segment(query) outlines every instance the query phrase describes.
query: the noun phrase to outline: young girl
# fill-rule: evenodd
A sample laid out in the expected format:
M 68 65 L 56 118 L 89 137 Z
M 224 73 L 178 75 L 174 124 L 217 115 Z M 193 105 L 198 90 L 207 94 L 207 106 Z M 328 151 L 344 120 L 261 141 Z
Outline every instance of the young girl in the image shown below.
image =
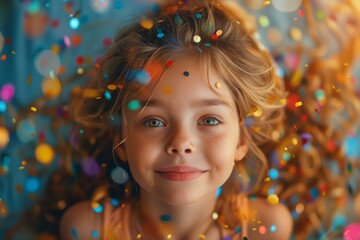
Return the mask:
M 275 140 L 280 134 L 283 104 L 285 96 L 282 83 L 275 74 L 275 67 L 268 53 L 261 48 L 252 35 L 253 31 L 242 11 L 223 2 L 212 1 L 208 2 L 186 2 L 160 7 L 154 14 L 122 31 L 109 52 L 98 67 L 100 71 L 96 79 L 97 88 L 91 87 L 75 93 L 84 100 L 75 99 L 72 107 L 74 116 L 81 124 L 81 132 L 90 138 L 89 142 L 107 145 L 107 139 L 113 140 L 113 154 L 120 160 L 117 164 L 120 175 L 111 172 L 113 178 L 124 186 L 121 198 L 106 197 L 100 190 L 91 201 L 77 203 L 65 213 L 61 222 L 61 239 L 252 239 L 289 239 L 292 227 L 292 219 L 286 207 L 279 203 L 276 195 L 269 195 L 268 199 L 248 197 L 254 184 L 250 172 L 258 173 L 258 184 L 263 183 L 266 160 L 260 148 L 268 141 Z M 248 172 L 245 166 L 251 167 Z

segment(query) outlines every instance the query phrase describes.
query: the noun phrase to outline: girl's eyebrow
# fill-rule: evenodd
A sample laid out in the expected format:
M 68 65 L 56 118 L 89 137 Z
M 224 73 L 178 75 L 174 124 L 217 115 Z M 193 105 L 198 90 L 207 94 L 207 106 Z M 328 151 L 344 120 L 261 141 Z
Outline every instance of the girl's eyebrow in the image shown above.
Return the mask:
M 231 104 L 229 102 L 222 99 L 212 98 L 207 99 L 203 99 L 197 98 L 199 99 L 195 99 L 191 104 L 192 107 L 197 107 L 216 106 L 224 106 L 230 108 L 231 108 Z M 165 104 L 166 106 L 165 102 L 155 99 L 149 99 L 151 100 L 140 101 L 141 106 L 144 107 L 164 107 Z

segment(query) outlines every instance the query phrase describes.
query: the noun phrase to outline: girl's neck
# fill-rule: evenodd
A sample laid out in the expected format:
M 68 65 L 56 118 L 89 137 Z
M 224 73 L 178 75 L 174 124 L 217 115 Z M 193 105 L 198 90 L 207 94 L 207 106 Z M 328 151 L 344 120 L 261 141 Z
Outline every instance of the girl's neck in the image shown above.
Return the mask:
M 149 240 L 156 239 L 170 239 L 174 240 L 185 239 L 200 239 L 204 238 L 210 240 L 216 240 L 221 239 L 220 231 L 216 223 L 212 218 L 213 212 L 216 202 L 215 196 L 206 198 L 202 201 L 181 206 L 172 206 L 146 193 L 142 193 L 137 203 L 135 203 L 132 214 L 132 235 L 136 240 L 141 234 L 141 239 Z

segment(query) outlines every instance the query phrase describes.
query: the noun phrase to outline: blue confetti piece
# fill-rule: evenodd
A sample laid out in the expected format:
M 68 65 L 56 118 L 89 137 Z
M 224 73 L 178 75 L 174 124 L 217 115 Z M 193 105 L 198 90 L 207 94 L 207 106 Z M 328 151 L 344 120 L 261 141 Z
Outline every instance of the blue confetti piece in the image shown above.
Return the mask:
M 271 225 L 270 228 L 270 232 L 275 232 L 277 228 L 276 225 Z
M 171 220 L 171 216 L 166 214 L 164 215 L 163 215 L 160 217 L 161 221 L 166 222 L 172 221 Z
M 76 239 L 78 239 L 78 234 L 75 228 L 73 227 L 71 227 L 70 231 L 72 236 Z
M 277 170 L 273 168 L 271 168 L 268 172 L 268 176 L 272 179 L 274 180 L 278 179 L 279 175 L 279 174 L 278 170 Z
M 98 204 L 98 206 L 94 208 L 93 209 L 94 212 L 97 213 L 101 213 L 103 210 L 103 206 L 100 204 Z
M 166 35 L 164 33 L 160 32 L 157 34 L 158 39 L 159 38 L 162 38 Z
M 220 194 L 221 195 L 223 188 L 222 186 L 220 187 L 216 190 L 216 198 L 219 198 Z
M 110 199 L 110 202 L 112 206 L 117 207 L 121 204 L 120 203 L 119 200 L 115 199 L 111 198 L 113 199 Z
M 95 230 L 93 230 L 91 234 L 93 238 L 99 238 L 100 236 L 99 232 Z
M 104 95 L 107 100 L 111 100 L 112 97 L 110 92 L 109 91 L 105 91 L 104 94 Z

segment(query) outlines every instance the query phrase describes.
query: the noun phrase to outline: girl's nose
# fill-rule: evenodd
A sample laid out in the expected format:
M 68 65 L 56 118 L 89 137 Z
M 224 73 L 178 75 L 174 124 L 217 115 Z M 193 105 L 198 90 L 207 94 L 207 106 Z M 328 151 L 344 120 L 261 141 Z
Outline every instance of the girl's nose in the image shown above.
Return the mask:
M 184 133 L 178 133 L 180 134 L 175 134 L 170 141 L 168 145 L 166 150 L 168 154 L 174 155 L 177 154 L 181 155 L 186 154 L 190 154 L 195 152 L 195 148 L 193 143 L 191 142 L 191 138 L 188 134 Z

